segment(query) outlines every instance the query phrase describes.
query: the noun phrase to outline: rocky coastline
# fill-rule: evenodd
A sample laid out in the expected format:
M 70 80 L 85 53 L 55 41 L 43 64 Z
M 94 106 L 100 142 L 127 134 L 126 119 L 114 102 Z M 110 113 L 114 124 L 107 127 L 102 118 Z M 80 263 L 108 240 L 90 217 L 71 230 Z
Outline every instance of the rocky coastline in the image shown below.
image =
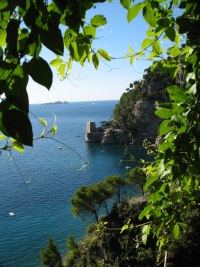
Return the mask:
M 96 127 L 96 122 L 87 122 L 85 137 L 85 141 L 88 143 L 99 143 L 107 145 L 112 144 L 120 144 L 118 145 L 127 144 L 132 144 L 141 145 L 144 139 L 146 139 L 150 142 L 154 144 L 156 141 L 158 134 L 158 129 L 161 119 L 155 116 L 154 111 L 155 113 L 155 101 L 137 101 L 132 112 L 134 123 L 136 125 L 135 130 L 132 134 L 128 133 L 122 129 L 111 126 L 107 127 Z

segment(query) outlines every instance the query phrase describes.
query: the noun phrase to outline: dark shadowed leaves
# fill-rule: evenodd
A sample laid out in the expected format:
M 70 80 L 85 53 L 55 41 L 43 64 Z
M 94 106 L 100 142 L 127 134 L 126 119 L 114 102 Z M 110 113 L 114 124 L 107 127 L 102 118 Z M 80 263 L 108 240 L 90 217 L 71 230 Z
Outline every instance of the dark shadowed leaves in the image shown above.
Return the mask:
M 49 49 L 56 54 L 61 55 L 63 55 L 64 50 L 64 46 L 62 34 L 59 28 L 53 28 L 48 30 L 42 30 L 41 33 L 41 40 L 44 45 Z
M 16 140 L 25 145 L 32 146 L 33 142 L 33 139 L 32 126 L 27 114 L 25 112 L 15 109 L 11 109 L 3 113 L 2 120 L 2 122 L 7 134 Z
M 52 84 L 53 75 L 51 69 L 49 65 L 45 60 L 40 57 L 38 59 L 32 58 L 29 62 L 24 64 L 25 69 L 26 69 L 28 74 L 31 76 L 34 81 L 44 86 L 49 90 Z
M 14 57 L 17 57 L 17 47 L 18 37 L 18 33 L 19 21 L 14 19 L 11 19 L 8 24 L 6 31 L 7 31 L 7 35 L 6 40 L 9 51 Z
M 28 81 L 28 75 L 26 75 L 22 78 L 17 76 L 13 76 L 12 81 L 10 85 L 10 88 L 5 92 L 7 99 L 10 103 L 10 104 L 15 106 L 20 109 L 28 113 L 29 109 L 29 102 L 28 95 L 26 89 Z

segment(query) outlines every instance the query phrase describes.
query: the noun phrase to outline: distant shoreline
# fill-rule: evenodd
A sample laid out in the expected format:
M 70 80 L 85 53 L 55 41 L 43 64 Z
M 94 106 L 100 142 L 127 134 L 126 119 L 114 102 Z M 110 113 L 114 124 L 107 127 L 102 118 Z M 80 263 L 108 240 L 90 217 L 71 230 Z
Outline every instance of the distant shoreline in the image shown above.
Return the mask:
M 43 103 L 40 105 L 49 105 L 62 104 L 67 104 L 70 102 L 66 101 L 54 101 L 56 102 Z
M 89 103 L 104 102 L 111 102 L 115 101 L 117 102 L 120 100 L 118 99 L 115 99 L 111 100 L 92 100 L 76 101 L 60 101 L 41 103 L 32 103 L 29 105 L 49 105 L 62 104 L 66 104 L 81 103 Z

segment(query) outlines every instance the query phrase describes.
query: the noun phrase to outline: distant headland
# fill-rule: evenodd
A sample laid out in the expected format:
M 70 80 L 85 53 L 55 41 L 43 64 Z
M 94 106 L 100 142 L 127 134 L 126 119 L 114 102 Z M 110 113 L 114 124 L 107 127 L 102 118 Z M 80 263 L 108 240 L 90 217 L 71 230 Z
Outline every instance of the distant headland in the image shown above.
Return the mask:
M 67 104 L 70 102 L 64 101 L 56 101 L 54 102 L 44 103 L 41 105 L 48 105 L 61 104 Z

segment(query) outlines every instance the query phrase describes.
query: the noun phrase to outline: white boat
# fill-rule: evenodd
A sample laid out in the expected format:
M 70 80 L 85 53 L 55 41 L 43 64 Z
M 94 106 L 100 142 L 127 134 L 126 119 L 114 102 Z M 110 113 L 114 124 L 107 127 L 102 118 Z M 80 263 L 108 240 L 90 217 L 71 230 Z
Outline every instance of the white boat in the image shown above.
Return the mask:
M 15 216 L 15 213 L 13 212 L 9 212 L 10 217 L 11 216 Z

